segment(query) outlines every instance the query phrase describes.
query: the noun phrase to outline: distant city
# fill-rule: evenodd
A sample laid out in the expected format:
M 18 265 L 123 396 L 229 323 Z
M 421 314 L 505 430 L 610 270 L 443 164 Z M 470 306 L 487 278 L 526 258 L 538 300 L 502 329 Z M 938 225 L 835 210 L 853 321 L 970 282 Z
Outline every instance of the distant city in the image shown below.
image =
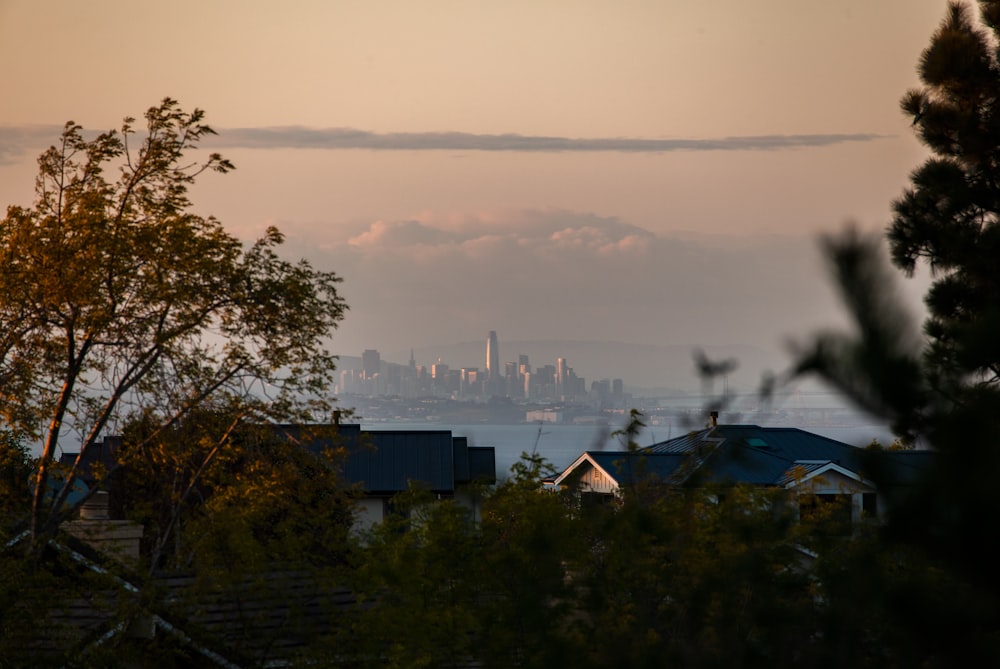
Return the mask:
M 648 425 L 700 425 L 709 406 L 721 409 L 721 421 L 805 427 L 842 427 L 871 425 L 872 419 L 846 405 L 842 399 L 828 392 L 796 392 L 793 399 L 778 406 L 764 402 L 755 393 L 729 394 L 724 384 L 721 396 L 673 393 L 668 397 L 627 393 L 622 378 L 593 380 L 588 386 L 584 377 L 576 373 L 566 357 L 557 357 L 554 362 L 533 366 L 527 355 L 518 354 L 516 361 L 501 362 L 500 343 L 496 331 L 489 332 L 482 346 L 483 366 L 454 368 L 440 358 L 429 365 L 417 363 L 411 350 L 408 364 L 385 361 L 377 349 L 364 350 L 360 358 L 342 359 L 335 392 L 342 407 L 351 409 L 366 422 L 412 422 L 442 424 L 522 424 L 526 423 L 593 424 L 622 423 L 631 409 L 641 410 Z
M 588 389 L 584 377 L 578 376 L 565 357 L 558 357 L 553 364 L 544 364 L 533 368 L 528 355 L 518 355 L 516 361 L 501 362 L 499 342 L 496 331 L 490 330 L 484 345 L 484 366 L 453 368 L 440 358 L 430 365 L 418 364 L 411 352 L 408 364 L 383 361 L 378 350 L 368 349 L 362 353 L 360 367 L 343 368 L 338 376 L 337 395 L 361 395 L 371 397 L 395 396 L 406 399 L 433 397 L 461 400 L 487 400 L 491 398 L 507 398 L 518 400 L 573 402 L 584 401 L 598 408 L 621 408 L 629 398 L 624 392 L 624 384 L 622 378 L 595 380 Z

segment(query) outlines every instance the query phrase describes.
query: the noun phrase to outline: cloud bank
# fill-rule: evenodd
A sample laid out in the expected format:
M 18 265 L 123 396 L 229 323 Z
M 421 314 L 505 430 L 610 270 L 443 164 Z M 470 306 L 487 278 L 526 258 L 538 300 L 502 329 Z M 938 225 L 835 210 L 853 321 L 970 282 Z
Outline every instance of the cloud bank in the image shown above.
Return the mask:
M 320 129 L 297 126 L 250 128 L 217 128 L 218 135 L 204 140 L 207 146 L 226 148 L 339 150 L 354 149 L 385 151 L 457 151 L 547 153 L 572 152 L 662 153 L 685 151 L 772 151 L 876 141 L 887 136 L 872 133 L 834 134 L 769 135 L 692 139 L 624 138 L 576 138 L 512 134 L 479 134 L 459 132 L 379 133 L 350 128 L 332 128 Z M 55 142 L 62 130 L 62 126 L 0 126 L 0 164 L 9 164 L 22 157 L 25 152 Z
M 0 165 L 14 164 L 22 160 L 26 152 L 53 144 L 57 141 L 63 130 L 63 126 L 49 125 L 33 125 L 31 126 L 0 126 Z
M 264 128 L 233 128 L 222 131 L 212 142 L 221 146 L 245 148 L 299 148 L 335 150 L 348 149 L 423 151 L 427 150 L 529 152 L 598 152 L 657 153 L 681 151 L 723 151 L 778 150 L 806 147 L 820 147 L 850 142 L 870 142 L 886 136 L 871 133 L 740 136 L 702 139 L 610 138 L 576 138 L 511 134 L 478 134 L 459 132 L 377 133 L 351 128 L 335 128 L 319 129 L 292 126 Z
M 351 308 L 334 340 L 337 352 L 357 356 L 365 347 L 391 351 L 479 339 L 491 328 L 502 332 L 505 339 L 546 339 L 631 342 L 637 345 L 703 346 L 749 344 L 780 350 L 788 337 L 804 335 L 819 326 L 839 324 L 843 319 L 826 279 L 814 238 L 805 236 L 703 237 L 666 237 L 608 216 L 555 209 L 443 215 L 431 213 L 407 220 L 374 221 L 347 234 L 335 226 L 319 239 L 314 229 L 301 235 L 287 226 L 290 253 L 310 258 L 316 265 L 331 269 L 345 278 L 341 289 Z

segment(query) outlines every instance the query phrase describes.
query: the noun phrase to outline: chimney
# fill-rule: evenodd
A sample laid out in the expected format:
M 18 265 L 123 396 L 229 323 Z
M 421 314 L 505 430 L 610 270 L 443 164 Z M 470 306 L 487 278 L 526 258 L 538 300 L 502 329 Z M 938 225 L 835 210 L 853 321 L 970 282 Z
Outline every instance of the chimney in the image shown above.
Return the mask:
M 710 427 L 715 428 L 718 424 L 718 419 L 719 413 L 716 409 L 710 412 Z
M 80 520 L 109 520 L 109 493 L 105 491 L 97 491 L 91 498 L 84 502 L 80 509 Z
M 80 507 L 80 520 L 66 522 L 63 527 L 69 533 L 86 543 L 96 550 L 112 557 L 129 566 L 135 566 L 140 556 L 140 544 L 143 533 L 143 525 L 127 520 L 109 520 L 109 494 L 104 491 L 98 491 Z

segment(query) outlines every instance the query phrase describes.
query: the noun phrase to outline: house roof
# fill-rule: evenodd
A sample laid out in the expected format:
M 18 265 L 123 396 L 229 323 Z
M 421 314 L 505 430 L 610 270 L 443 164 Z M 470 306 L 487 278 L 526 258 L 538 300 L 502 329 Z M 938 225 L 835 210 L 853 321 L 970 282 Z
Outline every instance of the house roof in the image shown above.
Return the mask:
M 688 457 L 684 454 L 664 453 L 647 453 L 640 451 L 587 451 L 560 475 L 553 480 L 553 485 L 560 485 L 568 478 L 572 477 L 582 463 L 587 463 L 599 469 L 619 484 L 641 477 L 654 477 L 661 480 L 671 480 Z
M 646 450 L 652 453 L 687 453 L 704 459 L 693 474 L 706 483 L 748 483 L 758 485 L 787 485 L 792 478 L 806 476 L 821 468 L 829 469 L 828 465 L 836 465 L 838 469 L 860 475 L 863 469 L 863 451 L 851 445 L 796 428 L 778 427 L 762 427 L 755 425 L 720 425 L 649 446 Z
M 455 465 L 454 442 L 450 431 L 406 431 L 366 432 L 366 436 L 370 441 L 370 446 L 362 444 L 348 447 L 348 457 L 344 465 L 344 472 L 348 479 L 362 484 L 367 492 L 396 492 L 408 489 L 411 482 L 424 484 L 434 492 L 453 492 L 455 487 Z
M 495 482 L 495 450 L 491 447 L 469 447 L 467 437 L 454 437 L 450 430 L 361 430 L 358 424 L 333 425 L 284 425 L 275 427 L 283 434 L 299 442 L 310 451 L 317 452 L 333 447 L 342 447 L 347 452 L 342 471 L 349 482 L 361 485 L 367 494 L 391 494 L 407 490 L 412 482 L 427 486 L 432 492 L 450 494 L 460 485 L 476 481 Z
M 626 451 L 612 452 L 591 451 L 587 453 L 601 466 L 601 468 L 617 480 L 625 480 L 632 476 L 653 476 L 662 480 L 668 480 L 675 474 L 678 468 L 686 459 L 684 455 L 672 454 L 646 453 L 641 451 L 631 452 Z
M 556 479 L 557 484 L 573 476 L 572 472 L 586 462 L 601 469 L 620 485 L 638 474 L 649 474 L 678 483 L 746 483 L 754 485 L 788 487 L 831 472 L 871 485 L 865 472 L 874 466 L 870 451 L 796 428 L 749 425 L 718 425 L 654 444 L 634 453 L 591 451 L 585 452 Z M 898 474 L 892 480 L 899 482 L 913 481 L 929 464 L 933 454 L 925 452 L 883 452 L 884 462 Z
M 5 646 L 13 667 L 55 662 L 69 656 L 85 661 L 97 648 L 108 643 L 125 643 L 139 649 L 156 636 L 159 649 L 166 643 L 185 648 L 185 666 L 236 669 L 246 666 L 290 666 L 293 659 L 326 633 L 339 617 L 353 610 L 358 601 L 354 593 L 299 565 L 270 565 L 224 586 L 210 579 L 200 582 L 190 574 L 156 574 L 151 581 L 141 579 L 75 536 L 67 535 L 47 541 L 39 559 L 60 576 L 58 597 L 46 590 L 26 589 L 15 605 L 29 607 L 19 615 L 41 615 L 47 624 L 19 628 Z M 7 549 L 27 539 L 27 532 L 7 544 Z

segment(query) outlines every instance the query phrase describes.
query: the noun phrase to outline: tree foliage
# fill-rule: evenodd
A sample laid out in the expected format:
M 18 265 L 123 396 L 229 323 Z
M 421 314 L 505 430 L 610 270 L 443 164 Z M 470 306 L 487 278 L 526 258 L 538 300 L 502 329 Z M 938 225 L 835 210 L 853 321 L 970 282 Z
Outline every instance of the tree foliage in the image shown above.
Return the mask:
M 23 518 L 30 503 L 30 495 L 28 485 L 33 462 L 23 436 L 10 431 L 0 431 L 0 517 L 3 521 L 0 525 L 0 537 L 5 536 L 8 528 L 8 521 Z
M 889 233 L 893 262 L 911 275 L 919 262 L 926 261 L 937 276 L 926 300 L 931 315 L 926 327 L 931 343 L 928 360 L 935 375 L 943 377 L 939 382 L 970 377 L 995 383 L 1000 382 L 1000 356 L 996 344 L 1000 336 L 1000 306 L 995 298 L 1000 290 L 1000 266 L 994 261 L 1000 254 L 1000 99 L 996 94 L 1000 87 L 1000 1 L 980 0 L 981 24 L 964 4 L 950 3 L 947 14 L 922 56 L 917 69 L 923 86 L 908 92 L 901 101 L 902 110 L 911 118 L 918 137 L 933 153 L 912 175 L 910 187 L 893 203 L 894 215 Z
M 209 398 L 240 406 L 243 415 L 303 418 L 310 396 L 323 396 L 335 363 L 322 341 L 342 319 L 346 306 L 336 289 L 339 278 L 332 272 L 317 270 L 304 261 L 290 262 L 277 255 L 283 236 L 273 228 L 247 248 L 215 219 L 194 214 L 186 192 L 203 172 L 228 172 L 234 166 L 218 154 L 201 151 L 198 144 L 213 132 L 200 109 L 185 113 L 171 98 L 146 111 L 144 131 L 136 131 L 134 119 L 126 118 L 120 129 L 89 138 L 80 125 L 68 122 L 58 142 L 40 156 L 34 207 L 10 206 L 0 227 L 0 418 L 42 441 L 32 516 L 33 534 L 52 532 L 65 515 L 64 501 L 86 453 L 102 435 L 121 429 L 127 416 L 140 414 L 166 428 Z M 60 450 L 79 450 L 80 455 L 59 492 L 47 501 L 49 471 Z
M 918 261 L 927 260 L 937 277 L 926 299 L 930 313 L 924 342 L 917 340 L 900 306 L 877 241 L 853 233 L 826 241 L 834 278 L 857 325 L 856 333 L 820 336 L 800 361 L 799 372 L 817 372 L 878 415 L 888 418 L 906 441 L 936 451 L 936 468 L 915 485 L 892 486 L 888 470 L 873 456 L 869 467 L 877 482 L 907 493 L 896 496 L 887 534 L 939 557 L 999 598 L 1000 583 L 989 559 L 989 540 L 979 531 L 982 518 L 997 510 L 991 477 L 1000 462 L 1000 453 L 991 445 L 1000 431 L 1000 300 L 1000 266 L 996 261 L 1000 236 L 1000 100 L 996 93 L 1000 88 L 1000 2 L 980 1 L 981 23 L 962 5 L 953 4 L 923 55 L 918 68 L 924 87 L 906 93 L 901 108 L 914 119 L 914 129 L 935 154 L 913 173 L 911 186 L 894 205 L 895 216 L 888 233 L 893 262 L 912 273 Z
M 969 7 L 953 3 L 920 60 L 918 70 L 923 86 L 907 93 L 900 105 L 933 155 L 912 174 L 910 185 L 893 205 L 894 215 L 888 234 L 892 262 L 911 275 L 922 261 L 930 266 L 934 280 L 926 299 L 929 315 L 921 342 L 901 309 L 878 240 L 851 233 L 827 240 L 826 249 L 835 280 L 857 325 L 854 334 L 822 334 L 802 354 L 797 372 L 819 374 L 876 414 L 890 420 L 904 441 L 935 452 L 934 467 L 906 481 L 897 477 L 899 470 L 888 466 L 894 454 L 875 449 L 869 453 L 867 475 L 879 485 L 881 499 L 889 504 L 887 522 L 871 544 L 843 552 L 845 566 L 819 574 L 844 607 L 825 625 L 871 640 L 873 659 L 881 652 L 886 665 L 966 666 L 993 661 L 1000 636 L 1000 583 L 992 556 L 992 539 L 983 525 L 1000 511 L 993 489 L 1000 453 L 994 445 L 1000 424 L 1000 217 L 1000 1 L 980 0 L 978 21 Z M 867 612 L 849 621 L 848 610 Z
M 353 626 L 342 629 L 332 645 L 363 666 L 604 667 L 754 667 L 913 666 L 904 661 L 927 653 L 927 644 L 908 638 L 909 625 L 895 601 L 875 607 L 886 593 L 901 600 L 931 593 L 940 598 L 956 581 L 947 576 L 933 580 L 934 569 L 910 557 L 884 552 L 874 533 L 824 537 L 815 531 L 829 519 L 799 520 L 787 491 L 738 486 L 670 489 L 651 477 L 638 477 L 611 505 L 586 504 L 573 488 L 554 492 L 543 487 L 544 460 L 525 455 L 511 478 L 485 496 L 480 523 L 455 501 L 434 502 L 416 492 L 408 511 L 378 525 L 357 550 L 354 588 L 364 596 Z M 928 580 L 923 590 L 910 589 L 912 580 Z

